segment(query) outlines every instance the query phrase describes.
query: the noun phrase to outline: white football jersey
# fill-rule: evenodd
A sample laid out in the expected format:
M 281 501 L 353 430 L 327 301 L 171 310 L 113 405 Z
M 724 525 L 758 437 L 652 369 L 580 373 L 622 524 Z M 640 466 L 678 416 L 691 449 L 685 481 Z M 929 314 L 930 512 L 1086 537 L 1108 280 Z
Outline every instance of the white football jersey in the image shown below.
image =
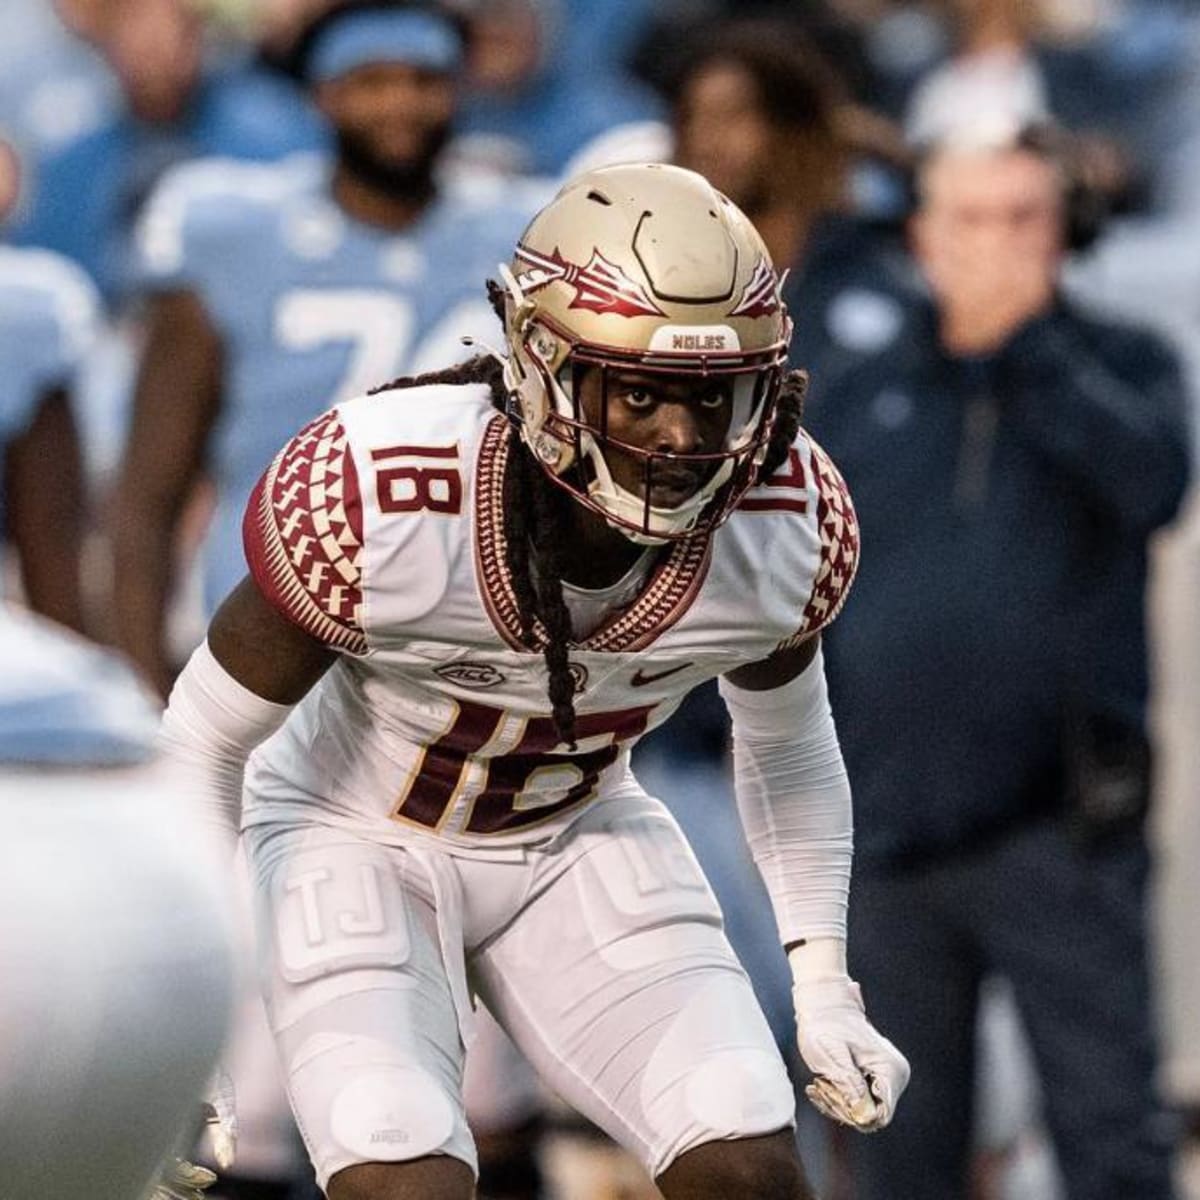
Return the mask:
M 345 826 L 384 842 L 405 842 L 422 833 L 465 849 L 502 846 L 551 836 L 622 779 L 634 741 L 670 716 L 687 692 L 702 682 L 811 636 L 834 618 L 846 595 L 857 563 L 858 529 L 846 485 L 823 451 L 801 431 L 782 470 L 747 493 L 728 521 L 712 534 L 668 546 L 637 599 L 570 648 L 576 687 L 576 749 L 561 744 L 551 716 L 541 626 L 525 645 L 506 553 L 503 482 L 514 433 L 484 384 L 404 387 L 342 403 L 308 425 L 280 452 L 251 497 L 243 530 L 250 571 L 267 598 L 296 624 L 345 653 L 292 714 L 283 729 L 254 753 L 246 775 L 245 824 L 297 820 Z

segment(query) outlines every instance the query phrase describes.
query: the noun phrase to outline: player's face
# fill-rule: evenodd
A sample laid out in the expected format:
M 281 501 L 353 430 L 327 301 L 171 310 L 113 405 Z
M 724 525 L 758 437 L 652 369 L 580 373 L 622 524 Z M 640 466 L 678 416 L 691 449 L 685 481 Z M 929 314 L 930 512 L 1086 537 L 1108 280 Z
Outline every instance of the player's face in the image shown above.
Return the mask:
M 456 87 L 453 76 L 408 64 L 384 63 L 364 65 L 319 87 L 317 97 L 320 107 L 334 125 L 343 148 L 348 145 L 382 175 L 392 172 L 399 176 L 427 169 L 446 139 L 456 106 Z
M 754 81 L 744 69 L 732 63 L 715 62 L 698 70 L 683 86 L 675 116 L 676 164 L 699 172 L 744 210 L 752 212 L 762 204 L 775 134 L 762 109 Z
M 936 283 L 955 284 L 960 274 L 984 280 L 1016 268 L 1054 275 L 1062 252 L 1062 181 L 1055 167 L 1034 153 L 1013 151 L 990 154 L 949 154 L 930 165 L 923 179 L 922 205 L 914 221 L 915 246 L 920 261 Z
M 732 416 L 732 383 L 718 378 L 700 378 L 609 370 L 606 384 L 598 368 L 584 369 L 577 384 L 583 417 L 593 428 L 601 427 L 603 414 L 608 437 L 645 451 L 659 454 L 688 455 L 719 453 L 723 449 Z M 719 468 L 719 463 L 674 462 L 656 459 L 650 477 L 650 502 L 654 507 L 674 508 L 695 494 Z M 607 444 L 604 455 L 615 482 L 629 492 L 645 500 L 647 474 L 645 460 Z

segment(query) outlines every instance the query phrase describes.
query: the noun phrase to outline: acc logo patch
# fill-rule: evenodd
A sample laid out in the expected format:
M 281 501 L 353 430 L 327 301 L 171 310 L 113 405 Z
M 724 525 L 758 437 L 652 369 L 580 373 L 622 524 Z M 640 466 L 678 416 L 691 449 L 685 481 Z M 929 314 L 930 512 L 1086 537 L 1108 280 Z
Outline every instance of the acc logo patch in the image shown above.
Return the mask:
M 482 690 L 498 685 L 506 680 L 506 676 L 491 664 L 472 662 L 460 662 L 448 664 L 434 668 L 435 674 L 450 683 L 463 688 L 473 690 Z
M 570 662 L 568 667 L 574 686 L 574 690 L 577 695 L 583 693 L 586 688 L 588 681 L 588 669 L 582 664 L 574 662 Z

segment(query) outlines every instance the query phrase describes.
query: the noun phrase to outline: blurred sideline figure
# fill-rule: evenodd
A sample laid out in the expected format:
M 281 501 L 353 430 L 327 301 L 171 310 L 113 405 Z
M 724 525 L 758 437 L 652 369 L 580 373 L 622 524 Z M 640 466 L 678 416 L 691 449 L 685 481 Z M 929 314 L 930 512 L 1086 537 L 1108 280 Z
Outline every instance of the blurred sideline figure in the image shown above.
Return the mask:
M 98 301 L 94 287 L 77 265 L 49 251 L 7 246 L 0 240 L 0 399 L 0 533 L 15 553 L 22 595 L 29 608 L 80 632 L 84 626 L 80 563 L 84 499 L 82 460 L 73 402 L 80 363 L 95 337 Z M 9 145 L 0 138 L 0 223 L 8 212 L 17 189 L 17 160 Z
M 98 0 L 87 5 L 61 0 L 82 36 L 94 46 L 115 88 L 78 117 L 65 136 L 37 139 L 37 123 L 30 118 L 28 177 L 12 236 L 20 243 L 47 247 L 74 259 L 90 273 L 110 309 L 120 307 L 130 297 L 135 259 L 132 243 L 137 215 L 156 180 L 171 166 L 197 153 L 251 159 L 269 159 L 322 145 L 322 128 L 291 82 L 236 51 L 211 44 L 202 6 L 185 0 Z M 35 90 L 42 81 L 35 76 L 26 86 Z M 69 98 L 55 100 L 60 109 L 68 108 Z
M 194 1117 L 224 1034 L 231 994 L 230 926 L 219 858 L 212 852 L 211 836 L 177 793 L 175 772 L 156 752 L 157 713 L 152 702 L 117 658 L 29 615 L 3 607 L 0 619 L 0 813 L 5 829 L 0 845 L 0 1192 L 9 1200 L 142 1200 L 161 1161 L 176 1151 Z M 207 1176 L 171 1161 L 155 1197 L 189 1199 Z
M 854 967 L 914 1051 L 913 1101 L 889 1133 L 853 1148 L 859 1200 L 955 1200 L 963 1194 L 971 1125 L 976 1013 L 983 979 L 992 974 L 1008 979 L 1037 1065 L 1048 1126 L 1071 1200 L 1169 1200 L 1173 1136 L 1155 1094 L 1156 1059 L 1145 927 L 1150 752 L 1147 733 L 1146 559 L 1149 540 L 1178 510 L 1190 473 L 1184 391 L 1177 359 L 1154 335 L 1085 314 L 1058 293 L 1063 252 L 1089 235 L 1089 208 L 1079 198 L 1067 145 L 1048 130 L 991 128 L 931 150 L 919 171 L 913 245 L 932 294 L 892 353 L 868 360 L 818 397 L 808 419 L 844 462 L 873 555 L 864 565 L 848 619 L 828 639 L 830 679 L 856 797 L 860 849 L 850 912 Z
M 572 57 L 570 15 L 563 0 L 459 0 L 458 6 L 468 13 L 471 33 L 468 66 L 468 88 L 450 152 L 453 159 L 510 175 L 533 175 L 558 179 L 570 160 L 588 152 L 589 143 L 656 118 L 661 110 L 657 96 L 598 48 L 590 52 L 585 62 Z
M 857 216 L 852 188 L 856 166 L 867 153 L 885 150 L 885 136 L 867 143 L 869 122 L 863 110 L 852 104 L 837 71 L 787 22 L 761 19 L 718 25 L 698 35 L 685 51 L 674 86 L 675 162 L 704 174 L 753 218 L 777 263 L 788 270 L 784 294 L 790 310 L 799 315 L 790 360 L 807 371 L 815 393 L 848 363 L 888 345 L 900 331 L 905 304 L 914 292 L 896 231 Z

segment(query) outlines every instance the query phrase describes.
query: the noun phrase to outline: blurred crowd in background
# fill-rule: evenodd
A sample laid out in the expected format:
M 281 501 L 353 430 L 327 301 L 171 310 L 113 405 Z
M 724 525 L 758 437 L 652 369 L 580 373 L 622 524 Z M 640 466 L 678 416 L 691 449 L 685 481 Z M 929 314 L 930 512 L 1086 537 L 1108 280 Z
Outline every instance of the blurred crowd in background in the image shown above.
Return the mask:
M 935 193 L 918 166 L 934 147 L 1001 143 L 1004 130 L 1053 127 L 1054 145 L 1036 151 L 1062 171 L 1066 202 L 1062 294 L 1099 318 L 1153 330 L 1159 340 L 1135 344 L 1131 385 L 1176 390 L 1196 431 L 1200 395 L 1200 5 L 1169 0 L 447 0 L 466 37 L 461 62 L 431 45 L 414 49 L 417 78 L 407 90 L 339 91 L 337 63 L 313 62 L 307 32 L 332 0 L 5 0 L 0 65 L 0 497 L 8 598 L 123 652 L 161 696 L 222 596 L 243 572 L 237 522 L 253 482 L 288 435 L 336 399 L 469 353 L 460 337 L 499 342 L 482 286 L 532 213 L 576 170 L 615 161 L 674 161 L 704 173 L 754 218 L 781 271 L 796 333 L 791 361 L 811 372 L 810 416 L 837 461 L 856 459 L 855 427 L 836 418 L 864 395 L 863 423 L 900 431 L 922 403 L 926 366 L 909 363 L 926 305 L 944 302 L 948 267 L 927 242 L 912 255 L 910 215 Z M 1200 1196 L 1200 975 L 1193 928 L 1200 876 L 1200 509 L 1178 471 L 1136 524 L 1136 564 L 1092 585 L 1134 597 L 1098 640 L 1127 671 L 1135 727 L 1145 706 L 1140 618 L 1148 578 L 1153 956 L 1161 1091 L 1177 1121 L 1181 1197 Z M 646 783 L 676 810 L 724 901 L 729 930 L 784 1046 L 793 1040 L 788 977 L 766 901 L 734 833 L 724 717 L 709 691 L 639 752 Z M 1024 1027 L 1038 1024 L 1002 973 L 985 970 L 973 1062 L 972 1200 L 1105 1200 L 1064 1191 Z M 518 1195 L 520 1145 L 505 1131 L 543 1125 L 543 1099 L 501 1049 L 473 1082 L 482 1153 L 505 1165 L 492 1195 Z M 253 1085 L 246 1087 L 244 1195 L 302 1195 L 297 1144 L 275 1088 L 256 1115 Z M 544 1157 L 565 1198 L 633 1194 L 637 1186 L 580 1148 L 570 1162 Z M 807 1120 L 800 1131 L 830 1197 L 855 1195 L 840 1146 Z M 1157 466 L 1133 442 L 1094 461 L 1148 485 Z M 276 1072 L 266 1038 L 247 1032 L 242 1072 L 249 1080 Z M 1053 392 L 1087 384 L 1094 364 L 1064 356 Z M 895 666 L 876 675 L 906 714 L 920 710 Z M 992 409 L 980 404 L 966 446 L 991 452 Z M 989 478 L 969 461 L 953 482 L 965 506 Z M 873 686 L 836 673 L 841 645 L 832 636 L 833 695 Z M 953 714 L 930 714 L 927 737 L 956 739 Z M 1055 409 L 1057 448 L 1070 439 L 1074 408 Z M 888 490 L 889 447 L 863 467 Z M 872 812 L 860 806 L 858 837 L 874 855 Z M 334 164 L 349 165 L 357 187 L 339 191 Z M 1077 1086 L 1109 1086 L 1083 1064 Z M 1141 501 L 1113 482 L 1112 506 Z M 1028 668 L 1000 660 L 995 679 Z

